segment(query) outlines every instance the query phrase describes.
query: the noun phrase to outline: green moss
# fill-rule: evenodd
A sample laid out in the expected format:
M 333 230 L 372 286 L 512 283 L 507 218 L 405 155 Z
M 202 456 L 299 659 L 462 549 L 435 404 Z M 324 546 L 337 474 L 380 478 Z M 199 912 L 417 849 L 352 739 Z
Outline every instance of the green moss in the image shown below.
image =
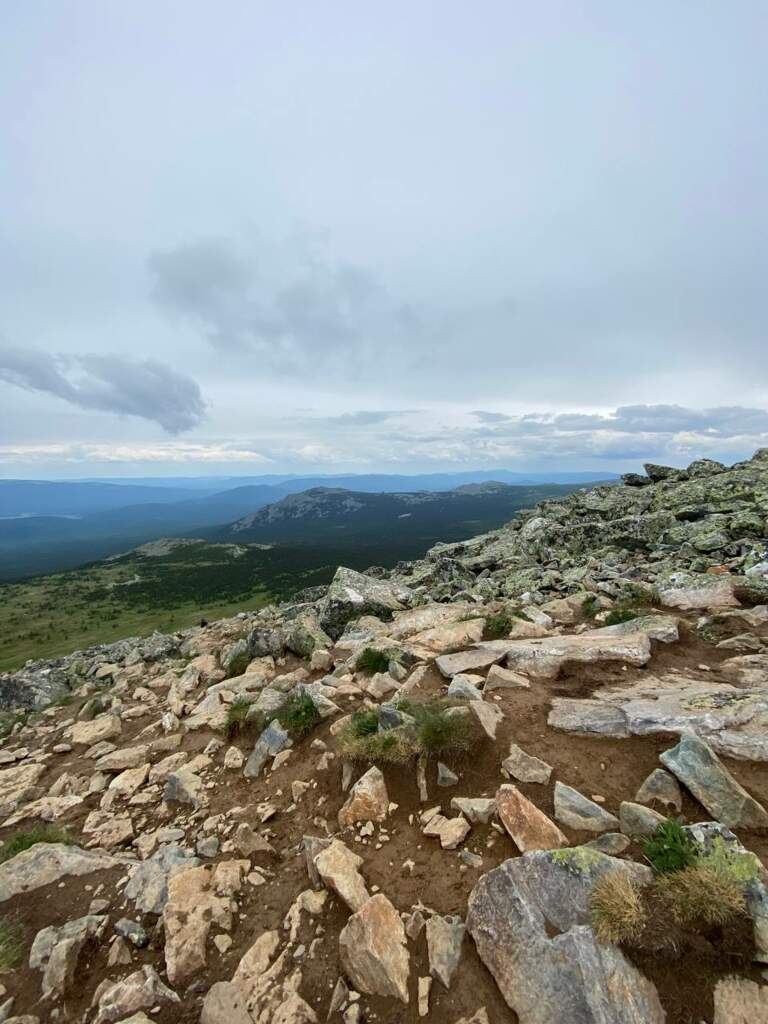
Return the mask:
M 747 851 L 741 852 L 729 847 L 720 835 L 714 838 L 709 851 L 697 857 L 696 865 L 709 870 L 722 877 L 745 884 L 757 880 L 761 877 L 761 863 L 754 853 Z
M 602 862 L 605 856 L 599 851 L 581 846 L 551 851 L 551 856 L 553 862 L 575 873 L 584 874 L 588 873 L 590 869 Z
M 21 931 L 17 923 L 6 918 L 0 918 L 0 971 L 11 970 L 20 964 L 23 952 L 21 938 Z

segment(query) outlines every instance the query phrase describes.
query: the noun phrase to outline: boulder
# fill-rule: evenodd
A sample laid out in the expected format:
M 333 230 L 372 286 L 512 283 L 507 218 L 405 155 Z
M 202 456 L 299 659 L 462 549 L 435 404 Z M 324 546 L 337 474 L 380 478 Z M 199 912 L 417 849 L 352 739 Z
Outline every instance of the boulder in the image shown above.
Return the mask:
M 110 740 L 120 735 L 122 730 L 120 717 L 113 714 L 104 714 L 90 721 L 76 722 L 65 731 L 64 736 L 66 740 L 77 746 L 90 746 L 99 742 Z
M 630 837 L 642 837 L 651 835 L 659 825 L 664 823 L 667 819 L 656 811 L 639 803 L 625 801 L 620 804 L 619 813 L 621 832 Z
M 246 778 L 255 778 L 260 775 L 268 760 L 276 755 L 291 745 L 291 741 L 288 732 L 282 728 L 278 719 L 274 719 L 261 734 L 256 742 L 255 746 L 246 763 L 243 773 Z
M 461 918 L 457 916 L 442 916 L 434 914 L 426 921 L 426 938 L 430 971 L 430 975 L 440 981 L 443 986 L 448 990 L 459 961 L 466 928 Z
M 28 763 L 0 770 L 0 816 L 4 817 L 9 814 L 34 793 L 36 786 L 46 769 L 44 764 Z
M 542 760 L 523 751 L 519 746 L 511 742 L 509 755 L 501 762 L 502 774 L 522 782 L 544 784 L 548 783 L 552 772 L 552 767 Z
M 168 898 L 168 883 L 176 874 L 189 868 L 199 866 L 200 862 L 190 850 L 171 844 L 160 848 L 154 854 L 131 869 L 129 880 L 124 890 L 125 898 L 134 902 L 137 910 L 143 913 L 158 915 L 162 913 Z
M 635 796 L 635 802 L 642 804 L 657 803 L 668 811 L 680 812 L 682 808 L 682 795 L 679 784 L 675 778 L 663 769 L 654 769 L 644 781 Z
M 347 623 L 364 615 L 373 615 L 385 620 L 391 619 L 394 612 L 402 610 L 411 602 L 413 595 L 409 588 L 365 575 L 345 567 L 339 567 L 320 606 L 319 625 L 328 636 L 335 640 L 340 637 Z
M 517 1015 L 520 1024 L 650 1024 L 663 1024 L 666 1018 L 653 985 L 614 946 L 600 944 L 589 926 L 589 896 L 596 880 L 611 871 L 626 871 L 641 884 L 650 880 L 650 870 L 639 865 L 619 861 L 598 852 L 579 848 L 570 851 L 525 853 L 522 857 L 509 860 L 479 879 L 469 899 L 467 926 L 481 958 L 495 979 L 506 1002 Z
M 768 1024 L 768 986 L 762 985 L 743 977 L 731 976 L 719 980 L 715 988 L 713 1024 Z
M 351 916 L 339 936 L 339 951 L 342 964 L 354 987 L 365 994 L 396 998 L 407 1005 L 409 999 L 408 984 L 410 965 L 403 922 L 391 902 L 382 894 L 377 894 L 369 899 L 360 910 Z
M 177 994 L 163 983 L 154 967 L 145 964 L 141 969 L 118 981 L 108 985 L 101 992 L 94 1024 L 114 1024 L 139 1011 L 152 1008 L 180 1004 L 180 1000 Z

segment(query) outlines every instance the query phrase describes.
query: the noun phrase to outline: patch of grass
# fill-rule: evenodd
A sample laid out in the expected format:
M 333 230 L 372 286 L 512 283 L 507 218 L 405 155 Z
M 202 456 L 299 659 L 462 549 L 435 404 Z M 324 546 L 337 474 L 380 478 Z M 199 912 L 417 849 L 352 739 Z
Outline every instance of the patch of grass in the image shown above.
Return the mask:
M 46 707 L 53 709 L 66 707 L 70 705 L 74 702 L 74 695 L 70 693 L 67 693 L 52 701 Z
M 388 671 L 390 659 L 390 654 L 367 646 L 358 656 L 355 663 L 356 669 L 371 675 Z
M 64 830 L 51 826 L 43 826 L 16 833 L 0 847 L 0 864 L 40 843 L 63 843 L 69 845 L 75 844 L 75 840 Z
M 273 715 L 278 719 L 283 727 L 291 734 L 299 737 L 304 736 L 313 730 L 320 720 L 320 713 L 308 694 L 288 696 Z
M 630 621 L 639 617 L 643 613 L 632 605 L 623 602 L 619 602 L 610 610 L 605 619 L 604 624 L 610 626 Z
M 6 918 L 0 918 L 0 970 L 12 970 L 20 964 L 23 952 L 20 927 L 14 922 Z
M 351 722 L 340 733 L 338 739 L 339 752 L 344 759 L 352 761 L 379 764 L 407 764 L 419 753 L 414 736 L 401 729 L 388 730 L 381 732 L 358 734 Z
M 443 755 L 463 753 L 471 747 L 474 733 L 471 720 L 465 715 L 449 715 L 452 706 L 439 702 L 411 706 L 410 713 L 416 720 L 417 738 L 420 751 L 428 755 Z
M 676 924 L 694 930 L 715 926 L 723 926 L 746 914 L 745 896 L 741 885 L 735 880 L 722 875 L 706 867 L 694 866 L 657 877 L 655 885 L 655 894 Z
M 584 598 L 581 605 L 584 615 L 590 618 L 594 617 L 600 609 L 600 602 L 598 596 L 592 593 L 588 593 Z
M 353 713 L 351 721 L 348 727 L 353 735 L 357 737 L 363 737 L 372 735 L 378 732 L 379 719 L 377 710 L 359 710 Z
M 24 726 L 29 719 L 31 714 L 27 709 L 18 711 L 0 712 L 0 741 L 8 737 L 12 732 L 16 725 Z
M 647 920 L 647 914 L 641 892 L 624 871 L 613 871 L 603 876 L 595 883 L 590 898 L 591 923 L 598 940 L 605 943 L 622 944 L 631 944 L 639 941 Z
M 484 634 L 487 639 L 502 639 L 507 637 L 512 629 L 514 624 L 513 619 L 507 611 L 502 611 L 495 614 L 489 615 L 486 619 Z
M 263 719 L 260 715 L 248 717 L 252 706 L 252 701 L 244 697 L 238 697 L 229 705 L 223 731 L 226 738 L 231 741 L 236 737 L 245 733 L 260 731 L 263 724 Z
M 651 835 L 643 841 L 643 853 L 656 874 L 666 874 L 679 871 L 694 866 L 698 857 L 698 846 L 685 830 L 681 818 L 671 818 L 657 826 Z

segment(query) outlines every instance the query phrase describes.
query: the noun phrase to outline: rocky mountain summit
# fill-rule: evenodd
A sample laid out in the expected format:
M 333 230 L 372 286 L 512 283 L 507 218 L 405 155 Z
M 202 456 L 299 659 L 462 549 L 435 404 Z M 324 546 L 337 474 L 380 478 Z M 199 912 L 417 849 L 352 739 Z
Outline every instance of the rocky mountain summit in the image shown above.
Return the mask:
M 330 584 L 276 605 L 168 636 L 128 639 L 0 675 L 5 736 L 0 757 L 0 1021 L 154 1024 L 397 1024 L 426 1019 L 458 1024 L 732 1024 L 768 1022 L 768 624 L 768 449 L 730 468 L 704 459 L 681 471 L 649 464 L 646 475 L 543 503 L 493 533 L 431 549 L 420 561 L 360 573 L 341 566 Z

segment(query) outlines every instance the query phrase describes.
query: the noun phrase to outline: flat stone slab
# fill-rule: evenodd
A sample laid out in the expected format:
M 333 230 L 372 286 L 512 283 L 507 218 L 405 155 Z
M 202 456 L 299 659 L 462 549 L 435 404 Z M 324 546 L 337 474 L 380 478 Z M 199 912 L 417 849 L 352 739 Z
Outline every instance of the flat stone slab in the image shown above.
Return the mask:
M 705 739 L 717 753 L 743 760 L 768 761 L 768 688 L 744 689 L 725 683 L 720 684 L 680 674 L 649 676 L 631 686 L 604 688 L 592 699 L 554 698 L 548 720 L 549 727 L 582 735 L 596 735 L 620 738 L 636 735 L 693 732 Z
M 104 870 L 121 867 L 123 861 L 100 852 L 85 850 L 73 845 L 39 843 L 0 865 L 0 904 L 24 892 L 30 892 L 67 877 L 77 877 Z
M 435 663 L 438 669 L 444 677 L 451 679 L 456 675 L 487 668 L 503 660 L 507 648 L 496 649 L 487 645 L 482 645 L 459 653 L 443 655 L 436 658 Z
M 586 634 L 548 637 L 541 639 L 512 641 L 506 654 L 507 667 L 535 678 L 548 679 L 556 678 L 565 664 L 574 663 L 590 664 L 611 661 L 618 661 L 637 666 L 645 665 L 651 657 L 650 640 L 645 633 L 640 632 L 622 636 L 591 636 Z
M 555 818 L 559 821 L 571 828 L 598 833 L 616 830 L 619 826 L 619 820 L 605 809 L 573 788 L 558 781 L 555 785 L 554 802 Z
M 498 815 L 506 830 L 522 853 L 532 850 L 553 849 L 568 845 L 568 839 L 554 823 L 513 785 L 502 785 L 496 793 L 496 806 Z

